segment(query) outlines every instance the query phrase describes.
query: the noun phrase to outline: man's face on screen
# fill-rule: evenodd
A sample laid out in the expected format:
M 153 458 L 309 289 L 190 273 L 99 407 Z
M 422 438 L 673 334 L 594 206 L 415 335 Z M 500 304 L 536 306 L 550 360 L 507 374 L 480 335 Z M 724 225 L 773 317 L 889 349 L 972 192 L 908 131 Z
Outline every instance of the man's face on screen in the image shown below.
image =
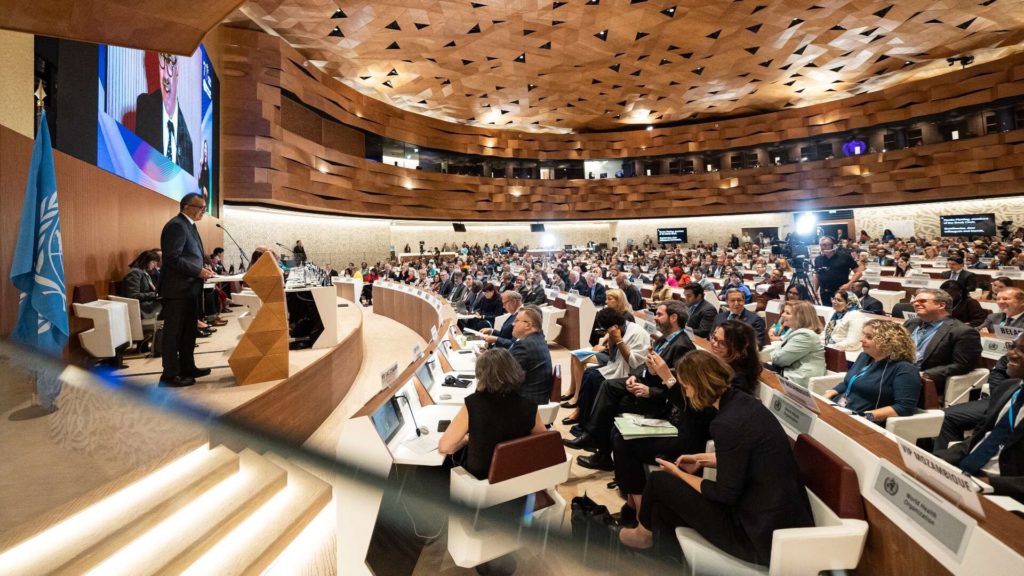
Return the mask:
M 178 76 L 178 56 L 161 52 L 158 56 L 158 61 L 160 73 L 160 86 L 164 107 L 168 114 L 172 114 L 174 112 L 176 97 L 176 91 Z

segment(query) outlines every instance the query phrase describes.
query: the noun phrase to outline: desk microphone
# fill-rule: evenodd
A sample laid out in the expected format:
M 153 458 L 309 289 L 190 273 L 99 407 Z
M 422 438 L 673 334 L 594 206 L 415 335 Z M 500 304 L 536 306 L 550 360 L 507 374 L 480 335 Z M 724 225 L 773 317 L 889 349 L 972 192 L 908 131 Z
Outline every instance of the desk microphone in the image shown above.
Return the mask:
M 400 398 L 404 400 L 408 406 L 413 423 L 416 431 L 417 437 L 427 434 L 429 434 L 429 430 L 425 427 L 419 427 L 415 417 L 414 411 L 409 400 L 407 396 L 403 394 L 404 395 L 396 395 L 396 398 Z
M 286 246 L 285 245 L 278 242 L 275 242 L 275 246 L 276 245 L 282 248 L 290 253 L 294 254 L 294 252 Z
M 218 228 L 222 229 L 228 236 L 239 250 L 239 254 L 241 263 L 240 266 L 240 270 L 246 268 L 248 265 L 248 260 L 245 256 L 244 251 L 240 245 L 231 234 L 227 229 L 218 222 L 214 225 Z

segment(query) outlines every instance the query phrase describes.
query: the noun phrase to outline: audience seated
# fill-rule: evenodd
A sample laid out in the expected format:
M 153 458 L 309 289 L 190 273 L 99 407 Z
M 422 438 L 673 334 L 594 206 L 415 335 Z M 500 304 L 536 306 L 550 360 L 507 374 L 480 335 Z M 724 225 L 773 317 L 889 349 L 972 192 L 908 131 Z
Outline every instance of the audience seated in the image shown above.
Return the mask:
M 160 257 L 153 249 L 141 252 L 132 262 L 128 271 L 121 284 L 121 296 L 138 300 L 140 305 L 142 319 L 151 319 L 157 317 L 161 309 L 158 292 L 154 281 L 150 273 L 158 268 Z
M 864 324 L 862 339 L 863 351 L 847 372 L 842 382 L 833 389 L 826 392 L 824 397 L 834 400 L 837 404 L 874 422 L 883 423 L 888 417 L 912 415 L 918 406 L 922 384 L 915 360 L 914 344 L 905 328 L 897 323 L 876 319 Z
M 689 318 L 686 326 L 690 328 L 697 337 L 708 338 L 716 321 L 717 311 L 714 306 L 705 300 L 704 296 L 705 290 L 698 282 L 692 282 L 683 287 L 684 291 L 684 299 L 688 308 Z
M 748 324 L 754 329 L 757 334 L 759 342 L 763 342 L 765 334 L 765 324 L 763 319 L 757 314 L 746 309 L 744 304 L 745 298 L 742 292 L 734 289 L 728 292 L 725 299 L 727 306 L 727 310 L 722 312 L 717 315 L 714 322 L 715 327 L 729 320 L 739 320 Z
M 642 365 L 651 340 L 646 331 L 634 322 L 629 322 L 623 313 L 610 307 L 605 307 L 597 313 L 595 321 L 599 331 L 603 331 L 606 336 L 605 343 L 608 359 L 604 364 L 588 368 L 584 371 L 578 395 L 577 409 L 575 414 L 563 420 L 564 424 L 587 423 L 594 402 L 602 383 L 608 379 L 624 378 L 635 368 Z
M 833 315 L 827 324 L 822 335 L 822 342 L 827 347 L 848 351 L 859 351 L 861 347 L 861 331 L 867 319 L 859 310 L 859 298 L 846 292 L 837 292 L 832 298 Z
M 964 258 L 958 256 L 950 256 L 947 260 L 947 265 L 949 270 L 941 273 L 942 278 L 954 281 L 959 284 L 963 292 L 969 293 L 977 288 L 978 281 L 976 275 L 972 272 L 964 268 Z
M 868 314 L 885 315 L 882 302 L 875 298 L 869 295 L 872 288 L 869 282 L 863 280 L 859 280 L 851 284 L 851 290 L 859 299 L 859 307 L 861 311 Z
M 953 280 L 946 280 L 940 285 L 940 289 L 948 293 L 952 299 L 952 304 L 950 316 L 964 323 L 976 328 L 981 326 L 987 318 L 988 314 L 981 306 L 979 302 L 970 297 L 969 294 L 965 293 L 960 284 Z
M 655 304 L 672 299 L 672 293 L 666 283 L 666 275 L 659 273 L 653 277 L 653 287 L 650 301 Z
M 976 330 L 949 315 L 952 303 L 952 299 L 946 291 L 926 288 L 918 291 L 912 302 L 917 317 L 903 323 L 914 339 L 916 351 L 916 363 L 921 373 L 922 380 L 931 380 L 935 385 L 937 393 L 941 396 L 945 389 L 945 382 L 948 377 L 968 373 L 975 367 L 981 354 L 980 336 Z
M 519 395 L 540 405 L 547 404 L 551 394 L 552 363 L 549 348 L 542 332 L 543 313 L 537 306 L 523 306 L 516 315 L 512 334 L 516 341 L 508 348 L 525 373 Z
M 604 306 L 606 302 L 606 288 L 602 283 L 598 282 L 598 276 L 593 273 L 589 273 L 585 276 L 587 288 L 585 292 L 581 292 L 581 294 L 589 298 L 596 307 Z
M 935 450 L 946 449 L 950 443 L 963 441 L 965 433 L 974 429 L 983 423 L 988 412 L 993 408 L 993 404 L 1001 398 L 1006 390 L 1017 384 L 1018 380 L 1008 375 L 1008 355 L 1003 355 L 989 372 L 987 382 L 989 386 L 989 397 L 966 402 L 948 407 L 944 411 L 944 417 L 940 434 L 934 444 Z
M 824 349 L 819 335 L 821 331 L 820 320 L 812 304 L 805 300 L 792 303 L 787 302 L 783 312 L 783 326 L 789 329 L 782 339 L 771 344 L 769 350 L 771 362 L 786 378 L 799 385 L 806 387 L 810 378 L 824 375 L 826 371 Z
M 750 303 L 752 296 L 750 290 L 745 284 L 741 273 L 733 271 L 728 274 L 728 280 L 719 292 L 718 297 L 721 300 L 726 300 L 729 292 L 733 290 L 739 291 L 743 296 L 744 300 L 744 304 Z
M 775 268 L 768 274 L 768 278 L 762 283 L 758 284 L 755 289 L 756 293 L 754 297 L 757 303 L 756 311 L 764 311 L 769 301 L 778 299 L 784 295 L 786 290 L 785 279 L 782 271 Z
M 942 458 L 974 476 L 983 477 L 994 494 L 1009 496 L 1024 503 L 1024 436 L 1021 432 L 1022 413 L 1024 409 L 1024 385 L 1020 380 L 1024 375 L 1024 335 L 1018 335 L 1007 354 L 1007 375 L 1015 381 L 1012 385 L 1005 386 L 999 397 L 994 396 L 983 422 L 974 432 L 970 440 L 963 442 L 937 453 Z
M 734 320 L 729 320 L 715 327 L 714 331 L 709 340 L 711 351 L 720 358 L 730 365 L 734 373 L 729 385 L 754 396 L 758 384 L 762 368 L 759 356 L 760 344 L 752 327 L 742 321 Z
M 694 267 L 691 282 L 692 283 L 700 285 L 704 290 L 714 290 L 714 283 L 707 277 L 708 275 L 702 267 Z
M 531 304 L 539 306 L 543 306 L 547 304 L 547 297 L 545 289 L 546 284 L 544 280 L 544 274 L 540 271 L 536 271 L 530 277 L 530 282 L 528 288 L 523 296 L 525 304 Z
M 594 450 L 598 453 L 589 458 L 581 457 L 578 461 L 581 466 L 598 469 L 611 469 L 610 443 L 614 417 L 622 412 L 632 412 L 654 417 L 664 417 L 668 410 L 665 385 L 652 367 L 659 361 L 665 362 L 676 360 L 695 348 L 684 329 L 688 316 L 685 305 L 675 300 L 659 304 L 654 321 L 662 337 L 652 348 L 647 348 L 646 343 L 641 352 L 642 360 L 627 374 L 607 379 L 600 383 L 592 409 L 581 422 L 580 433 L 575 439 L 562 441 L 571 448 Z
M 454 455 L 464 448 L 464 454 L 452 457 L 457 465 L 461 465 L 478 479 L 486 479 L 489 473 L 494 447 L 501 442 L 547 431 L 537 410 L 537 404 L 519 394 L 519 390 L 524 380 L 525 374 L 510 353 L 502 348 L 484 351 L 476 360 L 475 373 L 477 384 L 476 391 L 465 398 L 465 404 L 454 417 L 438 444 L 438 451 L 443 454 Z
M 979 328 L 982 334 L 994 333 L 996 327 L 1007 327 L 1024 329 L 1024 291 L 1014 287 L 1008 287 L 1001 290 L 995 298 L 996 303 L 1000 311 L 987 316 Z
M 500 330 L 496 331 L 492 328 L 485 328 L 480 331 L 486 335 L 482 339 L 491 346 L 506 349 L 510 348 L 515 341 L 513 334 L 513 329 L 518 311 L 523 304 L 521 295 L 517 292 L 513 290 L 509 290 L 502 293 L 501 298 L 502 304 L 504 311 L 510 315 L 503 324 Z
M 638 504 L 639 526 L 620 531 L 620 540 L 627 546 L 644 549 L 658 544 L 662 553 L 675 548 L 674 527 L 689 526 L 721 551 L 746 561 L 767 565 L 771 556 L 773 532 L 778 529 L 814 526 L 810 506 L 788 438 L 781 425 L 760 400 L 729 386 L 734 373 L 724 361 L 706 351 L 692 351 L 675 366 L 675 375 L 693 409 L 717 408 L 709 428 L 717 452 L 711 453 L 684 454 L 673 461 L 657 458 L 661 470 L 651 474 Z M 717 479 L 709 480 L 696 475 L 704 467 L 717 468 Z
M 619 272 L 615 277 L 615 281 L 617 286 L 625 295 L 627 301 L 633 310 L 640 310 L 644 309 L 642 294 L 635 284 L 629 281 L 628 275 L 623 272 Z

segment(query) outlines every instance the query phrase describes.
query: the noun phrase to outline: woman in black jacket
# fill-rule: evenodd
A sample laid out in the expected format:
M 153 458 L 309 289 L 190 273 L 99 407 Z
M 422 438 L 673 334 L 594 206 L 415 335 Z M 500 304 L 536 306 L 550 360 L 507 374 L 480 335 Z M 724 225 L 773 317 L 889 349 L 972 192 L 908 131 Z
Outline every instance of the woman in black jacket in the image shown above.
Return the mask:
M 139 301 L 142 318 L 147 319 L 156 318 L 161 309 L 158 292 L 150 273 L 156 269 L 161 257 L 153 250 L 148 250 L 139 254 L 131 264 L 129 271 L 122 281 L 121 293 L 123 297 L 132 298 Z
M 698 350 L 688 353 L 676 366 L 675 372 L 690 404 L 696 409 L 714 408 L 716 412 L 710 424 L 710 434 L 715 443 L 716 453 L 685 454 L 673 461 L 657 459 L 661 469 L 650 476 L 642 498 L 638 527 L 620 531 L 620 540 L 627 546 L 644 549 L 654 546 L 656 533 L 660 542 L 675 543 L 674 528 L 680 526 L 692 527 L 719 550 L 745 561 L 768 565 L 774 530 L 814 526 L 808 499 L 786 434 L 777 420 L 759 400 L 730 386 L 734 371 L 714 354 Z M 717 480 L 705 480 L 697 475 L 703 467 L 717 468 Z M 669 379 L 665 384 L 676 384 Z

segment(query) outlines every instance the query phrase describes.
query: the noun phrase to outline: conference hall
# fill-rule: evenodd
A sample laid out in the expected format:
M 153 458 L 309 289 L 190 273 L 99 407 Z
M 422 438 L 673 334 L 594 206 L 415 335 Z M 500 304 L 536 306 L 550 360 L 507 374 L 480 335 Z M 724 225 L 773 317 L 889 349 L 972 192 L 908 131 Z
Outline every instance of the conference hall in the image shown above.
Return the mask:
M 1024 1 L 618 0 L 165 0 L 146 2 L 0 0 L 0 561 L 0 575 L 538 575 L 1024 575 Z

